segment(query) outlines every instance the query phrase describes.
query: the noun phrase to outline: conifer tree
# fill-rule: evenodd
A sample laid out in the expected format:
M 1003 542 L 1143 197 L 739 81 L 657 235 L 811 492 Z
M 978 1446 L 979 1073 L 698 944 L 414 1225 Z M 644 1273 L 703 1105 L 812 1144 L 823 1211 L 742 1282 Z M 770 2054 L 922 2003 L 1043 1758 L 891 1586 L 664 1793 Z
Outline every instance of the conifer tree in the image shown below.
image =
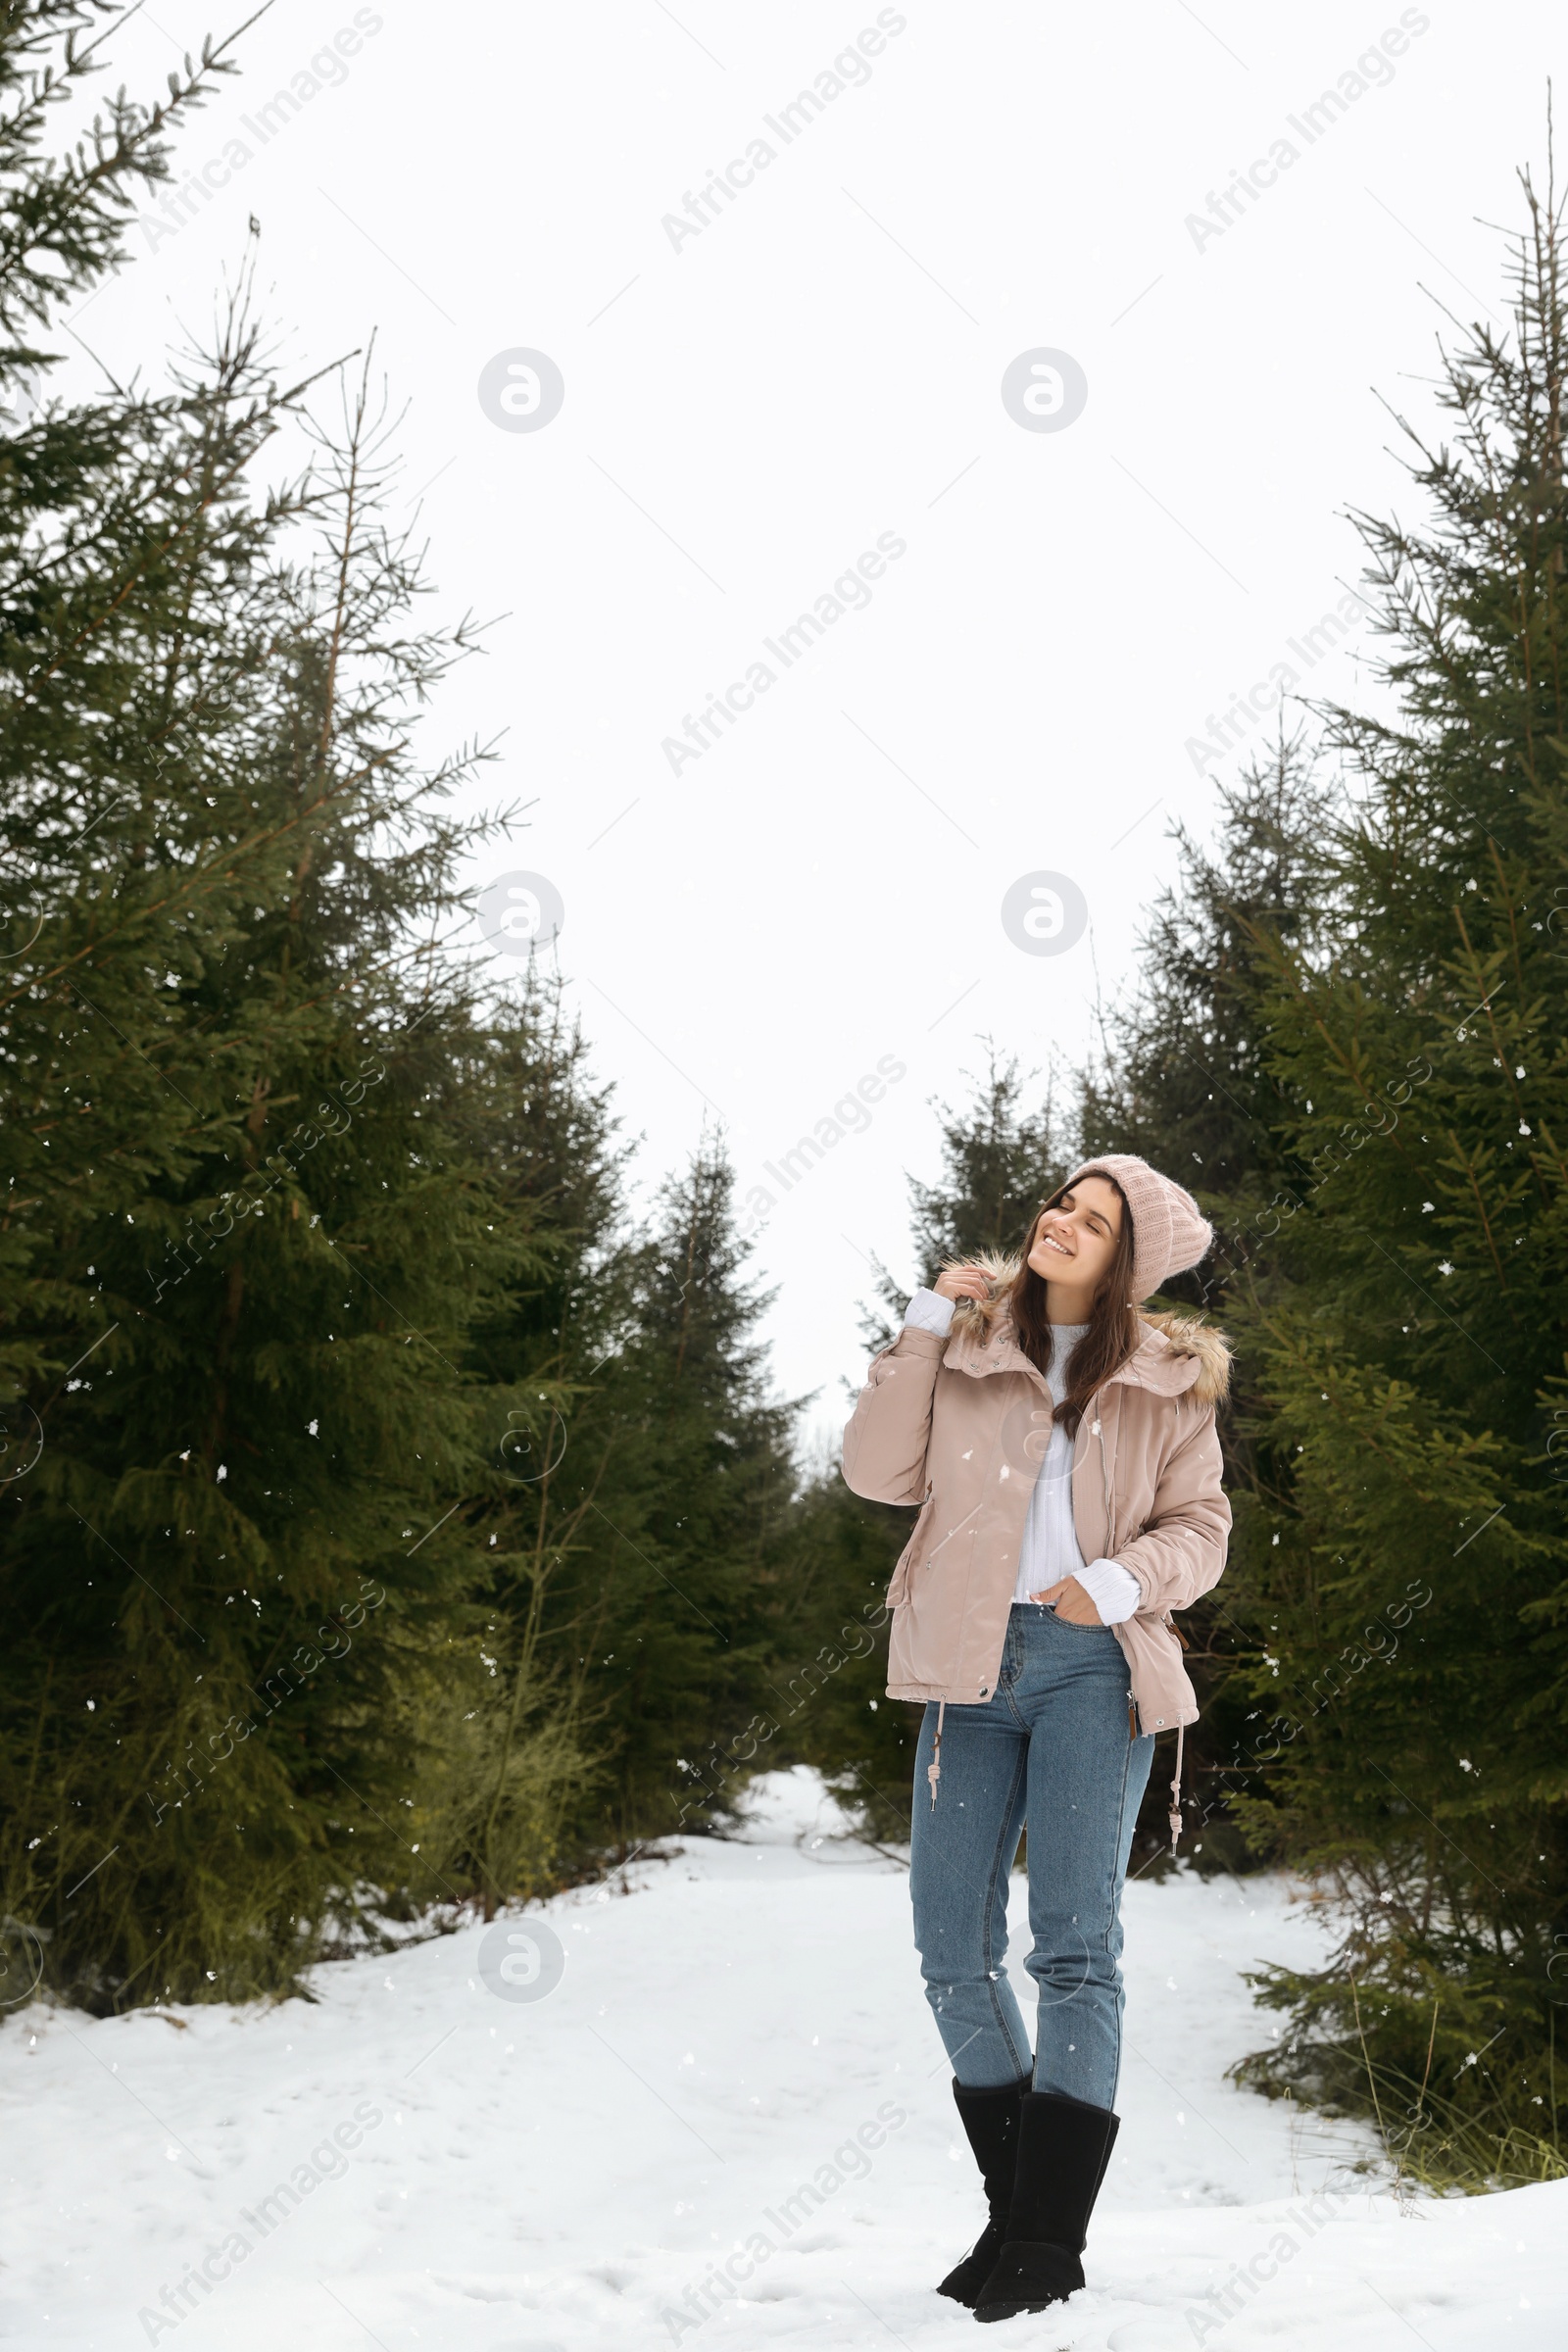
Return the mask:
M 1409 524 L 1360 514 L 1395 714 L 1329 713 L 1327 739 L 1349 774 L 1348 811 L 1334 835 L 1334 924 L 1315 954 L 1276 944 L 1267 1062 L 1282 1099 L 1276 1137 L 1298 1170 L 1253 1301 L 1236 1312 L 1251 1368 L 1254 1491 L 1241 1510 L 1229 1603 L 1251 1632 L 1251 1791 L 1237 1802 L 1261 1846 L 1332 1872 L 1351 1915 L 1341 1964 L 1317 1978 L 1276 1973 L 1270 1995 L 1294 2011 L 1295 2034 L 1250 2071 L 1377 2112 L 1411 2169 L 1473 2185 L 1562 2170 L 1554 2074 L 1568 1913 L 1563 1431 L 1568 1424 L 1568 960 L 1563 942 L 1568 823 L 1568 497 L 1561 431 L 1568 364 L 1561 214 L 1524 178 L 1525 231 L 1510 247 L 1511 331 L 1475 326 L 1444 349 L 1438 395 L 1452 433 L 1434 446 L 1405 426 L 1425 514 Z
M 469 1702 L 468 1764 L 448 1773 L 431 1830 L 448 1875 L 488 1908 L 651 1839 L 723 1818 L 738 1784 L 774 1760 L 766 1740 L 741 1735 L 776 1707 L 771 1689 L 799 1642 L 796 1595 L 780 1592 L 776 1553 L 793 1512 L 792 1409 L 772 1400 L 755 1323 L 766 1302 L 748 1281 L 732 1209 L 733 1178 L 721 1144 L 710 1137 L 640 1224 L 627 1201 L 628 1161 L 609 1089 L 593 1077 L 580 1028 L 564 1014 L 562 979 L 531 971 L 524 986 L 494 1011 L 475 1062 L 454 1073 L 452 1114 L 473 1158 L 524 1212 L 541 1261 L 472 1331 L 469 1350 L 483 1384 L 490 1465 L 474 1514 L 487 1567 L 482 1677 Z
M 734 1216 L 732 1169 L 720 1139 L 706 1134 L 683 1174 L 665 1181 L 632 1270 L 636 1334 L 614 1362 L 612 1393 L 626 1432 L 614 1508 L 610 1621 L 624 1675 L 612 1803 L 625 1830 L 710 1802 L 708 1783 L 678 1768 L 710 1750 L 716 1735 L 759 1713 L 775 1661 L 769 1631 L 771 1562 L 796 1485 L 790 1444 L 797 1407 L 770 1397 L 765 1350 L 754 1328 L 770 1300 L 748 1276 Z
M 447 1116 L 467 1156 L 533 1239 L 534 1265 L 474 1322 L 466 1357 L 482 1389 L 483 1471 L 476 1473 L 471 1522 L 481 1545 L 483 1621 L 459 1732 L 420 1800 L 420 1843 L 439 1856 L 441 1873 L 491 1916 L 501 1901 L 545 1890 L 602 1858 L 602 1804 L 619 1733 L 620 1684 L 602 1668 L 623 1436 L 608 1371 L 634 1326 L 624 1184 L 629 1149 L 619 1140 L 610 1088 L 593 1077 L 580 1024 L 566 1017 L 562 977 L 530 963 L 518 986 L 498 996 L 467 1053 L 455 1057 L 442 1082 Z
M 790 1580 L 783 1541 L 797 1514 L 790 1408 L 770 1398 L 722 1149 L 709 1140 L 641 1231 L 629 1213 L 615 1118 L 551 981 L 505 991 L 448 941 L 466 919 L 457 873 L 486 826 L 447 810 L 477 754 L 422 764 L 414 722 L 471 632 L 418 626 L 415 554 L 384 522 L 389 452 L 366 367 L 335 429 L 311 423 L 332 391 L 277 382 L 241 279 L 211 348 L 180 355 L 164 389 L 48 404 L 0 447 L 0 1264 L 1 1590 L 14 1635 L 0 1663 L 0 1902 L 57 1991 L 100 2006 L 285 1989 L 330 1938 L 375 1934 L 377 1916 L 539 1892 L 692 1817 L 716 1818 L 750 1758 L 711 1760 L 819 1643 L 808 1586 Z M 22 338 L 117 264 L 131 184 L 165 175 L 164 138 L 226 61 L 212 51 L 151 115 L 120 98 L 74 162 L 44 153 L 47 109 L 92 63 L 77 44 L 104 12 L 40 0 L 1 25 L 0 371 L 33 380 L 54 356 Z M 298 477 L 267 490 L 260 469 L 283 423 L 316 437 Z
M 163 1994 L 231 1996 L 287 1984 L 335 1920 L 356 1921 L 367 1886 L 426 1901 L 438 1891 L 396 1825 L 417 1765 L 397 1726 L 412 1687 L 440 1673 L 473 1577 L 465 1523 L 440 1525 L 477 1444 L 461 1359 L 468 1321 L 531 1261 L 526 1230 L 425 1114 L 433 1071 L 472 1023 L 463 972 L 427 942 L 460 912 L 456 866 L 476 831 L 440 808 L 471 761 L 423 769 L 410 742 L 414 716 L 466 638 L 409 622 L 417 578 L 409 549 L 381 524 L 385 464 L 366 384 L 297 480 L 270 494 L 258 477 L 263 451 L 303 395 L 274 381 L 241 284 L 210 352 L 176 360 L 168 391 L 48 403 L 0 451 L 0 753 L 5 945 L 0 969 L 0 1132 L 6 1179 L 0 1353 L 10 1438 L 0 1552 L 10 1638 L 0 1669 L 3 1898 L 57 1988 L 105 2008 Z M 103 13 L 49 3 L 13 10 L 0 29 L 0 308 L 11 373 L 52 358 L 19 339 L 115 265 L 131 185 L 166 172 L 162 134 L 206 87 L 212 55 L 151 115 L 120 97 L 74 158 L 43 152 L 48 107 L 89 62 L 80 36 Z
M 1269 998 L 1280 947 L 1312 957 L 1332 934 L 1334 877 L 1328 844 L 1336 804 L 1303 729 L 1250 763 L 1236 786 L 1219 788 L 1219 817 L 1212 849 L 1177 826 L 1177 881 L 1159 895 L 1141 940 L 1139 977 L 1133 993 L 1102 1020 L 1099 1058 L 1081 1074 L 1078 1118 L 1084 1152 L 1124 1151 L 1148 1157 L 1189 1187 L 1217 1217 L 1218 1246 L 1203 1268 L 1172 1281 L 1172 1297 L 1207 1300 L 1280 1227 L 1271 1197 L 1299 1170 L 1286 1160 L 1276 1134 L 1283 1100 L 1268 1067 Z
M 1313 1171 L 1287 1148 L 1283 1126 L 1290 1106 L 1271 1066 L 1272 996 L 1281 951 L 1312 957 L 1333 951 L 1335 903 L 1332 834 L 1339 808 L 1335 780 L 1302 727 L 1249 762 L 1236 786 L 1220 788 L 1212 847 L 1179 825 L 1177 877 L 1156 901 L 1141 940 L 1137 982 L 1102 1020 L 1097 1057 L 1079 1076 L 1079 1113 L 1083 1152 L 1133 1151 L 1186 1183 L 1214 1222 L 1217 1241 L 1202 1264 L 1165 1285 L 1166 1302 L 1202 1309 L 1228 1327 L 1252 1278 L 1276 1260 L 1283 1222 L 1314 1181 Z M 1188 1664 L 1202 1710 L 1187 1737 L 1188 1860 L 1200 1870 L 1255 1868 L 1231 1803 L 1250 1787 L 1249 1689 L 1232 1668 L 1251 1638 L 1234 1612 L 1235 1565 L 1221 1585 L 1183 1616 Z M 1259 1411 L 1252 1355 L 1244 1349 L 1233 1367 L 1231 1400 L 1220 1423 L 1232 1491 L 1250 1487 L 1255 1470 L 1246 1434 Z M 1157 1775 L 1146 1799 L 1134 1852 L 1138 1866 L 1161 1872 L 1165 1799 Z

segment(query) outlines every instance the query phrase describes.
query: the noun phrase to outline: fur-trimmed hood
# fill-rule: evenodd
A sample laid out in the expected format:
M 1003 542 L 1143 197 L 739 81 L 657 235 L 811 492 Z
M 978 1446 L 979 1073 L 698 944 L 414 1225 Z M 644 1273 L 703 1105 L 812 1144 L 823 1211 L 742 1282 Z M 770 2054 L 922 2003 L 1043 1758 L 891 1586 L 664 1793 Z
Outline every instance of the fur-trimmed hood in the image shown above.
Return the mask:
M 1138 1310 L 1147 1335 L 1113 1379 L 1167 1394 L 1189 1393 L 1196 1404 L 1216 1406 L 1228 1394 L 1233 1350 L 1221 1330 L 1190 1312 Z M 971 1348 L 986 1348 L 1012 1327 L 1007 1293 L 1023 1262 L 1020 1254 L 981 1250 L 968 1259 L 945 1261 L 945 1267 L 978 1266 L 988 1274 L 990 1287 L 984 1299 L 956 1301 L 952 1336 L 969 1343 Z

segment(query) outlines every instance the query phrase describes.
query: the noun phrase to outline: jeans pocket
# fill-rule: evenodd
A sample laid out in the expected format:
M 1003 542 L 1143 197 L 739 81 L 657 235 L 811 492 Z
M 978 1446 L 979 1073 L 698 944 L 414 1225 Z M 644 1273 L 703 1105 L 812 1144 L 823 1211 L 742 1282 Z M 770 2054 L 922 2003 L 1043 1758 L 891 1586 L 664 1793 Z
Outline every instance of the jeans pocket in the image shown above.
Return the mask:
M 1079 1636 L 1113 1635 L 1113 1629 L 1098 1621 L 1094 1625 L 1080 1624 L 1061 1616 L 1054 1605 L 1044 1612 L 1068 1633 Z

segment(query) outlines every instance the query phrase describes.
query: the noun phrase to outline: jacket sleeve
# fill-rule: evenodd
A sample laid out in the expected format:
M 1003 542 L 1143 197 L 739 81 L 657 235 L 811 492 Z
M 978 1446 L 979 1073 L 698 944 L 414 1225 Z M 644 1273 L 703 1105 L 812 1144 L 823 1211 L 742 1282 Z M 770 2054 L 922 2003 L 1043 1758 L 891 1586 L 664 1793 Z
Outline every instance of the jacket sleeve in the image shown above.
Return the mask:
M 1116 1563 L 1132 1571 L 1142 1590 L 1139 1614 L 1162 1615 L 1167 1610 L 1187 1607 L 1217 1583 L 1225 1567 L 1232 1512 L 1222 1487 L 1223 1458 L 1212 1408 L 1199 1415 L 1195 1426 L 1172 1449 L 1161 1470 L 1152 1506 L 1142 1533 L 1115 1552 Z
M 926 1467 L 936 1377 L 948 1341 L 933 1333 L 906 1325 L 895 1343 L 875 1357 L 845 1433 L 842 1453 L 842 1474 L 851 1491 L 866 1498 L 893 1504 L 919 1504 L 925 1496 Z

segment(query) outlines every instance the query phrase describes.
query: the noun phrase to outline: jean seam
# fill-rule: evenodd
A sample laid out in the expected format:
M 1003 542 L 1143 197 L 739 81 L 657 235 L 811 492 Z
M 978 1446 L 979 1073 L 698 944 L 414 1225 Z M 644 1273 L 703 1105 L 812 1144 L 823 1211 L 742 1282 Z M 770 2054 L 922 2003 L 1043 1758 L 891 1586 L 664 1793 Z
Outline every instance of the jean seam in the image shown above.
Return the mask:
M 1027 1736 L 1027 1727 L 1017 1707 L 1015 1693 L 1027 1671 L 1027 1664 L 1021 1640 L 1016 1639 L 1010 1624 L 1004 1638 L 1002 1667 L 997 1690 L 993 1696 L 1004 1698 L 1015 1724 Z
M 1011 1859 L 1004 1851 L 1007 1821 L 1011 1819 L 1019 1791 L 1020 1781 L 1027 1783 L 1027 1748 L 1026 1744 L 1015 1761 L 1011 1785 L 1004 1808 L 1003 1825 L 998 1837 L 986 1882 L 983 1943 L 983 1960 L 995 2023 L 1004 2044 L 1010 2051 L 1019 2075 L 1028 2072 L 1032 2080 L 1034 2061 L 1032 2049 L 1020 2056 L 1012 2041 L 1006 2020 L 996 1991 L 995 1954 L 992 1941 L 995 1901 L 999 1875 Z
M 1109 1939 L 1119 1907 L 1118 1863 L 1122 1840 L 1133 1741 L 1130 1735 L 1124 1750 L 1122 1781 L 1119 1797 L 1115 1840 L 1109 1858 L 1109 1891 L 1104 1939 L 1106 1956 L 1109 1960 Z M 1123 2033 L 1123 2005 L 1119 1965 L 1112 1961 L 1118 1980 L 1113 1993 L 1114 2040 L 1110 2105 L 1113 2101 L 1119 2079 Z

